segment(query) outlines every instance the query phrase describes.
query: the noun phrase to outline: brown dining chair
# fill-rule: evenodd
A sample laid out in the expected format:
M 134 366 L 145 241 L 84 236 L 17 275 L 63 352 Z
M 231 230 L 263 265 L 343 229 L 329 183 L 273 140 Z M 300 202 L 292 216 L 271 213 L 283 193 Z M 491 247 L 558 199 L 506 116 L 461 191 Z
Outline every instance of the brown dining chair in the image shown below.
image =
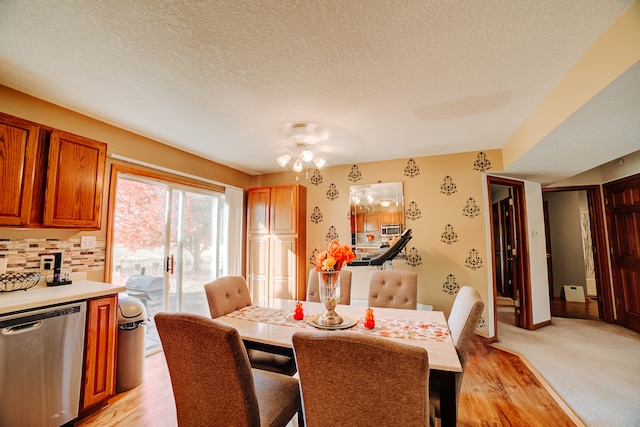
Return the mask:
M 289 376 L 251 368 L 243 343 L 236 329 L 215 320 L 197 314 L 161 312 L 155 315 L 155 321 L 168 367 L 176 406 L 178 425 L 182 427 L 217 426 L 284 426 L 298 413 L 299 421 L 303 422 L 298 379 Z
M 245 307 L 252 305 L 250 294 L 244 277 L 240 276 L 225 276 L 204 285 L 204 289 L 208 302 L 210 314 L 213 319 L 220 317 L 239 309 Z M 288 375 L 294 375 L 297 369 L 293 355 L 287 355 L 277 354 L 257 349 L 247 349 L 249 359 L 253 368 L 275 372 Z
M 417 309 L 417 273 L 415 272 L 391 269 L 383 270 L 371 270 L 370 275 L 368 301 L 369 307 L 381 307 L 407 309 Z
M 455 299 L 447 321 L 449 326 L 451 337 L 462 366 L 462 372 L 455 374 L 455 385 L 456 407 L 458 402 L 465 368 L 473 338 L 474 333 L 481 315 L 484 308 L 484 304 L 477 290 L 469 286 L 462 286 L 458 292 Z M 436 417 L 440 418 L 440 384 L 437 372 L 434 372 L 431 377 L 430 386 L 430 399 Z
M 429 390 L 429 370 L 428 353 L 424 348 L 396 342 L 385 338 L 346 331 L 326 331 L 318 332 L 298 331 L 293 334 L 292 339 L 299 375 L 305 424 L 311 426 L 429 426 L 430 421 Z
M 352 272 L 349 270 L 341 269 L 339 274 L 340 280 L 340 299 L 339 304 L 350 305 L 351 301 L 350 294 L 351 296 L 351 284 Z M 312 269 L 309 275 L 307 287 L 306 301 L 317 302 L 321 302 L 319 292 L 319 281 L 318 272 L 314 269 Z

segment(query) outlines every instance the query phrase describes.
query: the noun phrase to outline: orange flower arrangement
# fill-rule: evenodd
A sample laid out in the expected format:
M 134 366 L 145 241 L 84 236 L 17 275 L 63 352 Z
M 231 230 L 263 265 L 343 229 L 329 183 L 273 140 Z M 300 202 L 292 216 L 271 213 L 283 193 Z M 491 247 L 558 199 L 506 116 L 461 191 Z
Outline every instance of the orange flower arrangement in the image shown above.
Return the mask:
M 342 245 L 336 240 L 332 240 L 327 246 L 327 250 L 323 251 L 317 255 L 315 262 L 315 271 L 337 271 L 355 259 L 355 255 L 349 245 Z

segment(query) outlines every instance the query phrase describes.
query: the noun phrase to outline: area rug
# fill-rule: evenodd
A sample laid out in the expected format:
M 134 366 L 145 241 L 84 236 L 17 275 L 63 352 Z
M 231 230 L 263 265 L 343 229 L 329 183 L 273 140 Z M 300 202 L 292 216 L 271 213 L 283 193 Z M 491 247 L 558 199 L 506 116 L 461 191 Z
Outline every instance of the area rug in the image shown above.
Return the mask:
M 552 317 L 552 324 L 533 331 L 524 330 L 507 323 L 499 322 L 498 336 L 500 340 L 493 346 L 522 355 L 587 427 L 640 427 L 640 334 L 619 326 L 591 320 Z

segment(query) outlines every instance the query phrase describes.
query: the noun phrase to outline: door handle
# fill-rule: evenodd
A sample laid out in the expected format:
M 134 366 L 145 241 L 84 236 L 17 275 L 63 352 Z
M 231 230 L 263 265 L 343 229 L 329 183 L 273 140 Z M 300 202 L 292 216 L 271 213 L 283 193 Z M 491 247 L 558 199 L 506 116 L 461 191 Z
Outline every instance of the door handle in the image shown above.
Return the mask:
M 174 274 L 174 256 L 172 255 L 166 257 L 166 266 L 165 271 L 171 273 L 169 274 Z

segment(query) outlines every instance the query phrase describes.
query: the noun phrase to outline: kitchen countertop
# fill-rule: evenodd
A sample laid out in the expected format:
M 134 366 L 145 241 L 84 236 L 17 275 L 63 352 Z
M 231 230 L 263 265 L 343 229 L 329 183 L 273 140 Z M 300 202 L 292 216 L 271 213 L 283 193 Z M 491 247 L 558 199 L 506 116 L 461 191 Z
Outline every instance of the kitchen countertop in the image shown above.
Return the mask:
M 104 296 L 125 291 L 125 286 L 86 280 L 78 280 L 69 285 L 46 287 L 36 287 L 26 290 L 22 290 L 10 292 L 0 292 L 0 314 L 4 314 L 12 312 L 31 309 L 44 306 Z

